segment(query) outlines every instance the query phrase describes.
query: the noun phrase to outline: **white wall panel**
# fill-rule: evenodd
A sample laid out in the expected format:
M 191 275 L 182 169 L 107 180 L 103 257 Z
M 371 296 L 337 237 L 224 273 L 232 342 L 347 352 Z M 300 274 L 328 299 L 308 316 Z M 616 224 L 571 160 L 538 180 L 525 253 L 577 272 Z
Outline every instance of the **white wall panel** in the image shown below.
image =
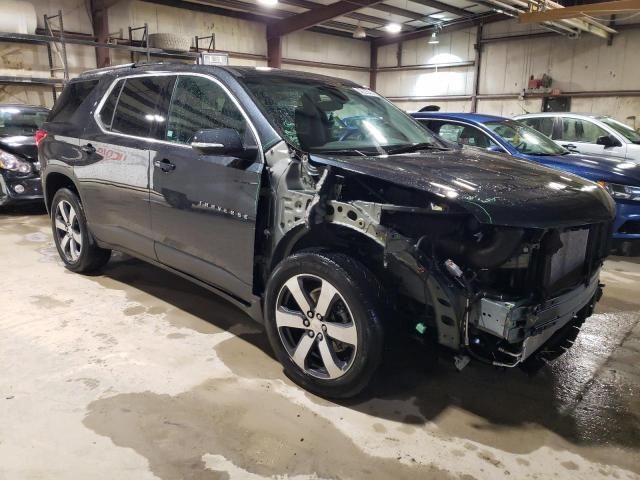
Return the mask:
M 440 107 L 440 111 L 445 112 L 451 112 L 455 113 L 462 112 L 469 112 L 471 107 L 471 100 L 456 100 L 438 101 L 424 100 L 422 101 L 400 101 L 394 102 L 398 107 L 408 112 L 415 112 L 427 105 L 436 105 Z
M 521 100 L 517 99 L 479 99 L 477 109 L 478 113 L 509 117 L 530 112 L 537 112 L 541 111 L 542 104 L 542 100 L 538 98 Z
M 335 68 L 328 68 L 296 65 L 283 62 L 283 69 L 303 71 L 324 75 L 350 80 L 365 86 L 369 84 L 369 72 L 364 72 L 349 70 L 343 70 Z
M 421 96 L 464 95 L 470 95 L 473 81 L 473 67 L 456 67 L 452 68 L 425 70 L 391 71 L 378 73 L 376 90 L 381 94 L 388 97 Z
M 282 37 L 282 54 L 284 58 L 357 66 L 368 67 L 370 62 L 370 51 L 368 42 L 314 32 L 301 31 Z

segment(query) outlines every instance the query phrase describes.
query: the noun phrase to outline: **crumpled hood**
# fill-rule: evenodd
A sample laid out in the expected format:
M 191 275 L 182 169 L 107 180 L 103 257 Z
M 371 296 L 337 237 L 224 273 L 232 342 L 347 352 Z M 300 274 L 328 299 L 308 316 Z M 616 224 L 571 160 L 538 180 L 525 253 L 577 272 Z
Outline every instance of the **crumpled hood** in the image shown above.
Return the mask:
M 548 228 L 562 226 L 572 226 L 612 221 L 615 215 L 615 205 L 612 199 L 602 188 L 577 176 L 541 166 L 503 154 L 485 152 L 478 149 L 466 148 L 382 156 L 357 156 L 311 155 L 311 162 L 332 166 L 435 194 L 461 206 L 474 215 L 480 222 L 499 225 L 536 228 Z

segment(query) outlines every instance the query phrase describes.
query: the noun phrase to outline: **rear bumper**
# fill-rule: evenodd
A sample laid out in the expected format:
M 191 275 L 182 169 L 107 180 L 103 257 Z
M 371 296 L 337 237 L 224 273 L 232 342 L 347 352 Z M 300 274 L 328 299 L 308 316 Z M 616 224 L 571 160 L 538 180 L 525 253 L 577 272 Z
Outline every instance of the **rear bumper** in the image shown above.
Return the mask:
M 0 206 L 21 203 L 43 201 L 43 195 L 41 179 L 39 175 L 22 177 L 10 174 L 4 171 L 0 173 Z M 23 190 L 20 194 L 16 189 Z

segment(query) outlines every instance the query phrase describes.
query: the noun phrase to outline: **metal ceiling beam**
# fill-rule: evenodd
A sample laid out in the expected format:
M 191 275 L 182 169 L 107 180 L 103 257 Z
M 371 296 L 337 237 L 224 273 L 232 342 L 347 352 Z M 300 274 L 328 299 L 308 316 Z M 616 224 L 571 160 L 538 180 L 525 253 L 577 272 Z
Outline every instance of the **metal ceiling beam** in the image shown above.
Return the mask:
M 178 8 L 236 18 L 262 23 L 267 23 L 296 16 L 296 13 L 281 10 L 256 7 L 256 5 L 237 0 L 201 0 L 207 3 L 197 3 L 181 0 L 141 0 L 148 3 L 157 4 Z M 353 25 L 342 22 L 333 21 L 323 22 L 322 26 L 316 26 L 309 29 L 313 31 L 341 36 L 352 36 L 348 32 L 352 32 L 355 28 Z M 367 30 L 367 34 L 371 36 L 381 35 L 375 30 Z
M 418 4 L 436 9 L 454 14 L 458 16 L 464 17 L 468 17 L 473 15 L 473 13 L 457 7 L 441 2 L 437 0 L 410 0 L 413 2 Z
M 407 34 L 389 35 L 373 40 L 372 45 L 379 47 L 405 41 L 422 38 L 429 36 L 435 31 L 442 32 L 451 32 L 482 24 L 487 24 L 505 20 L 511 17 L 501 14 L 492 13 L 490 14 L 482 14 L 472 17 L 464 19 L 459 19 L 448 22 L 441 23 L 436 26 L 432 26 L 406 33 Z
M 415 20 L 423 20 L 425 17 L 425 15 L 417 12 L 381 3 L 369 7 L 383 12 L 395 15 L 401 16 Z
M 519 23 L 537 23 L 545 21 L 579 18 L 584 14 L 603 14 L 640 11 L 640 0 L 617 0 L 615 1 L 605 2 L 573 6 L 569 7 L 549 8 L 543 11 L 523 13 L 519 15 Z
M 364 14 L 353 12 L 343 16 L 356 20 L 370 23 L 380 25 L 384 25 L 388 23 L 388 20 L 382 18 Z M 309 10 L 316 8 L 322 5 L 309 0 L 279 0 L 280 3 L 287 5 L 299 7 Z
M 288 34 L 314 26 L 328 21 L 332 19 L 355 11 L 361 8 L 367 7 L 377 3 L 381 3 L 381 0 L 341 0 L 328 5 L 323 5 L 303 13 L 297 14 L 290 17 L 273 23 L 268 26 L 268 36 L 280 36 Z

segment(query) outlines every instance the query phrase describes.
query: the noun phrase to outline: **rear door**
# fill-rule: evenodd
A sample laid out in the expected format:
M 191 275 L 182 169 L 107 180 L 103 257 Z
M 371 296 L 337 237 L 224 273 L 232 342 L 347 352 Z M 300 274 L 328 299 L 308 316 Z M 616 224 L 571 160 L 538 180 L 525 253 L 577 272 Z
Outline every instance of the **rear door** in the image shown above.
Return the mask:
M 200 75 L 179 75 L 176 83 L 167 117 L 164 140 L 152 154 L 151 197 L 151 214 L 157 259 L 161 262 L 216 286 L 241 299 L 250 299 L 252 288 L 256 213 L 262 166 L 262 156 L 256 132 L 245 113 L 230 92 L 216 78 Z M 248 153 L 241 158 L 233 155 L 205 154 L 191 146 L 194 134 L 200 129 L 228 128 L 237 131 Z
M 147 75 L 119 79 L 110 86 L 98 107 L 95 117 L 95 122 L 88 126 L 82 137 L 80 146 L 85 160 L 76 166 L 75 173 L 80 183 L 81 192 L 88 221 L 96 237 L 102 241 L 149 258 L 154 258 L 149 205 L 149 185 L 150 151 L 154 149 L 156 140 L 153 134 L 157 123 L 163 123 L 165 119 L 157 113 L 168 102 L 175 77 L 167 75 Z

